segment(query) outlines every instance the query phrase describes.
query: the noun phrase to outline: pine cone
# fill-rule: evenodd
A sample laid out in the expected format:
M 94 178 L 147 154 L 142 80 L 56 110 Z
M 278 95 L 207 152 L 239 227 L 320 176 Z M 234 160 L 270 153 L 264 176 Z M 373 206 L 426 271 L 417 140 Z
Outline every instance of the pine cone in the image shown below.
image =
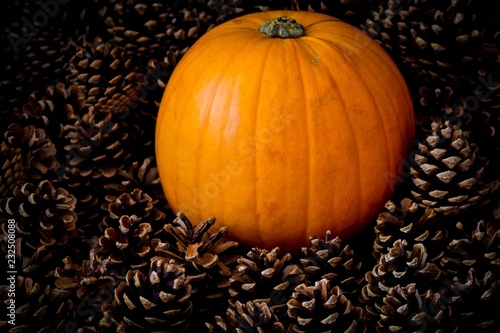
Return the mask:
M 428 262 L 428 255 L 425 246 L 420 243 L 414 244 L 413 247 L 408 247 L 408 241 L 399 239 L 393 243 L 393 247 L 389 248 L 387 254 L 380 256 L 378 262 L 373 269 L 365 274 L 365 279 L 366 283 L 359 295 L 359 299 L 365 306 L 367 320 L 378 320 L 381 303 L 387 292 L 393 287 L 415 283 L 418 290 L 421 291 L 430 289 L 435 292 L 439 290 L 442 272 L 436 264 Z
M 33 92 L 28 97 L 27 102 L 23 104 L 20 110 L 15 110 L 17 113 L 18 123 L 26 124 L 26 126 L 30 125 L 44 129 L 48 137 L 52 139 L 57 146 L 61 137 L 61 126 L 67 124 L 71 123 L 73 116 L 79 113 L 83 107 L 84 97 L 82 90 L 75 84 L 67 84 L 59 82 L 54 85 L 47 86 L 45 89 Z
M 90 252 L 90 258 L 83 260 L 81 265 L 74 264 L 69 256 L 63 259 L 64 266 L 55 268 L 54 275 L 56 278 L 55 285 L 58 289 L 71 291 L 73 301 L 80 315 L 77 319 L 77 327 L 95 330 L 99 323 L 99 319 L 102 315 L 101 310 L 101 306 L 106 303 L 111 302 L 114 290 L 117 284 L 117 280 L 113 275 L 108 273 L 106 267 L 107 261 L 102 262 L 97 258 L 95 249 Z
M 429 82 L 420 86 L 418 93 L 419 98 L 418 103 L 415 103 L 415 113 L 416 121 L 418 125 L 417 129 L 424 133 L 416 135 L 427 135 L 432 134 L 432 128 L 443 124 L 443 121 L 452 119 L 460 121 L 462 128 L 470 127 L 472 119 L 472 113 L 467 103 L 468 99 L 466 96 L 469 90 L 465 91 L 459 86 L 451 86 L 446 84 Z
M 414 283 L 403 287 L 397 286 L 390 288 L 383 300 L 384 305 L 381 306 L 380 313 L 381 318 L 377 323 L 376 329 L 377 333 L 410 332 L 457 332 L 458 329 L 452 318 L 452 311 L 446 293 L 434 293 L 429 290 L 424 294 L 420 295 Z
M 20 186 L 24 183 L 26 176 L 24 170 L 24 163 L 21 148 L 10 148 L 6 142 L 2 141 L 0 145 L 0 193 L 0 197 L 6 197 L 16 186 Z
M 444 215 L 456 214 L 476 204 L 488 191 L 488 187 L 479 182 L 484 171 L 485 161 L 476 155 L 477 149 L 476 144 L 469 144 L 464 133 L 459 129 L 453 127 L 447 121 L 443 126 L 435 126 L 433 134 L 428 136 L 424 142 L 418 144 L 418 152 L 414 156 L 415 167 L 411 167 L 410 171 L 412 175 L 414 187 L 411 193 L 422 207 L 428 207 Z
M 193 226 L 189 219 L 182 213 L 178 213 L 172 224 L 166 224 L 164 228 L 167 232 L 167 242 L 159 242 L 155 250 L 159 256 L 174 260 L 185 268 L 187 276 L 190 280 L 192 287 L 192 298 L 194 310 L 198 312 L 209 312 L 213 315 L 219 313 L 221 309 L 226 308 L 231 268 L 237 257 L 230 250 L 237 247 L 238 243 L 231 241 L 220 241 L 227 233 L 227 227 L 223 227 L 211 234 L 209 229 L 215 224 L 215 218 L 208 219 Z
M 111 203 L 108 207 L 109 216 L 104 218 L 100 227 L 104 235 L 100 237 L 99 242 L 101 248 L 98 255 L 101 261 L 109 259 L 110 263 L 118 267 L 125 267 L 128 269 L 137 269 L 148 265 L 149 259 L 153 256 L 155 245 L 159 240 L 152 240 L 163 232 L 164 220 L 165 215 L 154 207 L 154 200 L 147 194 L 138 189 L 136 189 L 129 194 L 125 193 L 118 197 L 115 202 Z
M 289 333 L 310 332 L 366 332 L 367 328 L 364 324 L 363 313 L 363 309 L 355 306 L 353 304 L 338 286 L 331 287 L 327 279 L 323 279 L 316 282 L 314 286 L 307 286 L 304 284 L 297 286 L 291 298 L 287 303 L 288 309 L 288 315 L 292 322 L 288 329 Z
M 382 2 L 372 14 L 373 18 L 367 19 L 364 29 L 371 37 L 378 41 L 391 55 L 397 61 L 404 63 L 416 76 L 426 81 L 441 81 L 462 84 L 464 79 L 467 83 L 477 75 L 476 71 L 480 66 L 482 59 L 482 43 L 492 38 L 483 34 L 484 29 L 494 22 L 494 14 L 483 8 L 481 1 L 470 1 L 462 0 L 438 3 L 412 0 L 407 2 L 395 1 Z
M 374 242 L 373 251 L 374 256 L 378 259 L 382 256 L 388 253 L 390 246 L 398 239 L 405 239 L 407 243 L 410 247 L 418 243 L 423 244 L 427 250 L 429 261 L 436 264 L 443 255 L 446 248 L 446 241 L 449 237 L 449 232 L 447 222 L 440 218 L 433 209 L 420 207 L 417 203 L 408 198 L 404 198 L 398 207 L 392 201 L 388 201 L 385 205 L 385 210 L 380 213 L 376 221 L 376 225 L 374 228 L 376 237 Z
M 150 193 L 153 198 L 164 201 L 165 199 L 161 185 L 155 160 L 153 157 L 148 157 L 141 161 L 134 161 L 128 166 L 118 171 L 117 175 L 111 179 L 109 183 L 104 184 L 104 188 L 106 189 L 108 194 L 107 198 L 109 198 L 111 193 L 119 195 L 125 192 L 130 192 L 135 189 L 140 189 L 146 193 Z
M 131 152 L 127 149 L 128 141 L 128 133 L 121 130 L 119 124 L 115 121 L 110 113 L 103 116 L 102 119 L 98 120 L 93 108 L 89 108 L 87 113 L 82 116 L 75 116 L 73 124 L 64 125 L 63 130 L 63 136 L 67 141 L 65 146 L 67 171 L 64 176 L 65 182 L 73 185 L 80 182 L 87 177 L 98 178 L 102 177 L 109 178 L 113 177 L 124 165 L 131 155 Z
M 190 315 L 192 311 L 192 303 L 190 299 L 191 287 L 189 280 L 185 275 L 185 270 L 172 260 L 168 261 L 161 258 L 157 258 L 151 261 L 150 271 L 146 276 L 138 270 L 129 270 L 126 276 L 126 282 L 122 282 L 115 290 L 115 297 L 112 304 L 103 304 L 102 309 L 104 316 L 100 323 L 101 328 L 103 332 L 156 332 L 156 331 L 177 333 L 186 331 L 190 325 Z
M 167 3 L 157 3 L 151 4 L 135 0 L 133 1 L 121 1 L 116 4 L 113 11 L 110 11 L 105 21 L 108 26 L 108 30 L 113 36 L 113 40 L 123 48 L 128 56 L 147 61 L 140 65 L 145 68 L 149 59 L 163 59 L 168 49 L 184 49 L 192 45 L 196 39 L 215 25 L 209 23 L 210 4 L 198 3 L 196 9 L 192 10 L 193 5 L 185 1 L 179 1 Z
M 468 277 L 470 268 L 474 268 L 478 275 L 483 275 L 490 271 L 496 276 L 500 276 L 500 221 L 486 223 L 483 219 L 477 223 L 475 230 L 468 234 L 464 234 L 463 238 L 459 239 L 454 239 L 448 244 L 448 248 L 440 263 L 442 269 L 450 275 L 463 281 Z M 458 226 L 462 227 L 462 222 Z
M 42 257 L 51 252 L 56 251 L 66 244 L 75 234 L 77 216 L 74 210 L 76 202 L 75 197 L 63 188 L 55 188 L 49 181 L 45 180 L 36 186 L 31 183 L 26 183 L 21 187 L 16 187 L 13 191 L 13 196 L 0 199 L 0 208 L 2 227 L 3 232 L 6 236 L 7 220 L 12 218 L 16 220 L 17 254 L 19 259 L 24 258 L 23 270 L 29 272 L 33 270 L 43 261 Z
M 64 332 L 74 329 L 74 320 L 76 317 L 75 307 L 71 299 L 71 293 L 53 286 L 50 280 L 38 275 L 36 281 L 31 278 L 18 275 L 15 283 L 15 297 L 9 297 L 9 285 L 0 285 L 0 302 L 7 304 L 10 299 L 14 299 L 16 308 L 15 314 L 14 327 L 6 321 L 0 321 L 0 329 L 5 332 Z
M 254 333 L 252 332 L 261 333 L 269 332 L 276 333 L 283 333 L 287 332 L 282 323 L 279 322 L 277 317 L 272 312 L 272 311 L 265 302 L 255 301 L 250 301 L 243 303 L 236 301 L 235 303 L 230 305 L 224 317 L 220 316 L 215 316 L 215 325 L 210 323 L 206 323 L 209 333 L 223 333 L 227 332 L 236 333 L 243 332 Z
M 263 249 L 253 248 L 246 256 L 238 259 L 238 265 L 235 269 L 230 279 L 231 286 L 229 290 L 231 297 L 242 302 L 258 299 L 269 299 L 269 304 L 273 311 L 275 307 L 279 307 L 285 303 L 292 293 L 294 288 L 306 280 L 306 274 L 300 269 L 299 265 L 290 263 L 292 256 L 288 253 L 280 258 L 278 247 L 270 251 Z
M 324 239 L 319 239 L 315 237 L 310 237 L 312 246 L 308 248 L 302 248 L 302 254 L 300 257 L 301 268 L 307 275 L 308 281 L 316 281 L 323 278 L 328 280 L 330 284 L 338 286 L 347 294 L 356 293 L 360 287 L 360 285 L 364 278 L 361 268 L 362 264 L 355 256 L 353 250 L 347 245 L 343 246 L 339 237 L 332 239 L 331 231 L 327 231 Z
M 56 170 L 59 166 L 56 156 L 56 148 L 49 138 L 47 138 L 44 130 L 33 126 L 29 126 L 23 128 L 16 124 L 11 124 L 5 134 L 5 146 L 1 149 L 7 153 L 7 149 L 9 148 L 8 154 L 12 156 L 19 154 L 22 158 L 22 162 L 25 175 L 30 181 L 39 180 L 46 176 L 51 171 Z
M 109 42 L 104 42 L 101 38 L 97 38 L 93 41 L 81 40 L 80 45 L 70 61 L 72 76 L 70 80 L 76 82 L 85 95 L 85 107 L 92 108 L 97 117 L 110 113 L 122 115 L 127 113 L 132 102 L 136 98 L 139 85 L 142 75 L 136 72 L 135 65 L 130 57 L 126 57 L 122 50 L 117 46 Z
M 483 275 L 477 274 L 474 268 L 470 268 L 466 279 L 461 279 L 455 276 L 449 285 L 449 289 L 452 293 L 449 303 L 450 303 L 456 318 L 460 332 L 497 332 L 500 328 L 500 321 L 497 316 L 500 311 L 500 282 L 498 275 L 487 272 Z

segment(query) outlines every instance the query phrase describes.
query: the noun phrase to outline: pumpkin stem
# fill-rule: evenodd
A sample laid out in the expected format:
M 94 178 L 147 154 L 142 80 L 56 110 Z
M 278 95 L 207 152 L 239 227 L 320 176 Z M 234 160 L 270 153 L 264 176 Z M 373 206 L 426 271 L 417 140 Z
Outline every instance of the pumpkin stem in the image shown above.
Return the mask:
M 283 16 L 280 17 L 266 22 L 259 28 L 259 31 L 273 38 L 277 37 L 284 38 L 295 38 L 303 36 L 305 33 L 305 28 L 294 19 Z

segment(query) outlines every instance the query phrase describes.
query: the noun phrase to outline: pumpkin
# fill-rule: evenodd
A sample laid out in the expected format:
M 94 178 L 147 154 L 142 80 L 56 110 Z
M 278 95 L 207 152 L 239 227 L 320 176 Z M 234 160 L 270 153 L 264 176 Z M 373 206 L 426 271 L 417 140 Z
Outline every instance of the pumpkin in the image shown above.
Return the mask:
M 405 82 L 396 65 L 380 46 L 358 29 L 336 18 L 314 12 L 271 11 L 246 15 L 227 22 L 210 30 L 189 49 L 176 67 L 169 80 L 160 105 L 156 128 L 155 145 L 159 175 L 169 204 L 174 211 L 180 211 L 196 222 L 215 215 L 219 224 L 228 226 L 229 237 L 248 247 L 272 248 L 277 246 L 286 251 L 295 251 L 309 243 L 309 236 L 322 236 L 328 229 L 346 241 L 367 227 L 391 195 L 403 160 L 407 157 L 414 139 L 414 123 L 412 102 Z

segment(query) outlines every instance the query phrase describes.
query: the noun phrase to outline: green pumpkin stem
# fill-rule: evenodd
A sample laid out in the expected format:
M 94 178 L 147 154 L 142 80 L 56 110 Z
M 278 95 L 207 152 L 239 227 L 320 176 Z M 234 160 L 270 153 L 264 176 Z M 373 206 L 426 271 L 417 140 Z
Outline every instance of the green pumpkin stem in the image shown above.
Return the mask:
M 295 38 L 303 36 L 305 33 L 305 28 L 294 19 L 285 16 L 281 16 L 281 17 L 265 22 L 259 29 L 260 32 L 274 38 L 278 37 L 281 38 Z

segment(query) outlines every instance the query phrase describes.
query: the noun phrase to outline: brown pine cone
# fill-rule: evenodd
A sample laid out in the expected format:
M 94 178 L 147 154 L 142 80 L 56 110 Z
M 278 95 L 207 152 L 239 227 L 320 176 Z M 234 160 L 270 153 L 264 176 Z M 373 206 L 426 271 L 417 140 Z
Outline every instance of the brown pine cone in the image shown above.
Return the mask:
M 257 299 L 268 299 L 270 307 L 274 310 L 275 307 L 279 308 L 284 305 L 296 286 L 306 281 L 307 276 L 296 263 L 291 263 L 292 257 L 289 252 L 283 256 L 279 256 L 279 248 L 275 248 L 270 251 L 263 249 L 254 248 L 243 257 L 237 259 L 238 265 L 234 270 L 230 280 L 231 285 L 229 292 L 232 299 L 244 302 Z
M 65 159 L 67 170 L 65 177 L 67 183 L 76 183 L 81 178 L 89 177 L 96 178 L 104 177 L 109 178 L 115 175 L 118 170 L 122 169 L 125 162 L 129 159 L 131 152 L 127 150 L 128 140 L 128 134 L 120 129 L 120 125 L 112 118 L 112 114 L 105 115 L 98 120 L 93 108 L 89 108 L 87 113 L 82 116 L 75 116 L 72 124 L 64 125 L 63 130 L 63 136 L 66 140 L 66 145 L 63 147 L 67 154 Z
M 308 281 L 316 281 L 324 278 L 328 280 L 330 284 L 338 286 L 347 294 L 356 293 L 364 279 L 364 275 L 362 269 L 362 262 L 356 258 L 353 250 L 347 245 L 343 245 L 339 237 L 332 238 L 331 232 L 327 230 L 325 239 L 319 239 L 315 237 L 310 237 L 312 246 L 308 248 L 302 248 L 302 252 L 300 256 L 301 269 L 306 273 Z
M 79 89 L 77 84 L 58 82 L 56 84 L 47 86 L 43 89 L 32 92 L 19 110 L 14 110 L 18 119 L 17 123 L 35 126 L 44 129 L 48 137 L 52 139 L 57 146 L 61 136 L 61 126 L 67 124 L 71 123 L 73 116 L 79 113 L 84 105 L 84 98 L 83 91 Z
M 15 297 L 9 297 L 9 290 L 11 280 L 7 280 L 9 285 L 0 285 L 0 301 L 4 304 L 10 303 L 10 299 L 15 299 L 15 314 L 14 327 L 7 321 L 0 321 L 0 329 L 4 332 L 64 332 L 74 330 L 75 319 L 77 316 L 76 309 L 71 298 L 71 292 L 54 287 L 51 279 L 38 275 L 36 279 L 19 275 L 13 282 L 15 285 Z
M 496 276 L 500 276 L 500 221 L 486 223 L 483 219 L 477 223 L 475 230 L 468 234 L 464 230 L 463 238 L 456 238 L 450 241 L 445 255 L 441 258 L 440 265 L 446 273 L 463 281 L 468 277 L 470 268 L 474 268 L 478 275 L 483 275 L 490 271 Z M 462 222 L 457 225 L 462 228 Z
M 420 86 L 418 90 L 419 101 L 415 103 L 415 118 L 418 125 L 417 130 L 422 131 L 416 136 L 428 135 L 432 133 L 434 127 L 442 125 L 444 121 L 452 119 L 461 123 L 462 128 L 466 128 L 471 126 L 473 112 L 466 102 L 470 99 L 466 97 L 471 90 L 466 90 L 462 87 L 457 85 L 449 85 L 441 83 L 428 82 Z
M 211 315 L 220 314 L 222 309 L 226 308 L 231 270 L 237 257 L 232 250 L 239 246 L 237 242 L 220 240 L 227 234 L 227 227 L 222 227 L 214 233 L 210 233 L 210 229 L 215 223 L 215 218 L 210 218 L 193 226 L 190 220 L 182 213 L 178 213 L 173 222 L 164 226 L 167 234 L 166 242 L 159 242 L 155 250 L 159 256 L 170 259 L 183 266 L 192 286 L 192 299 L 195 312 L 207 312 Z
M 75 82 L 82 91 L 85 96 L 85 109 L 89 108 L 93 108 L 93 113 L 98 117 L 110 113 L 122 115 L 127 113 L 132 102 L 136 98 L 140 80 L 144 76 L 136 72 L 136 68 L 131 58 L 126 56 L 122 50 L 117 46 L 109 42 L 105 42 L 101 38 L 90 41 L 83 39 L 79 41 L 79 46 L 73 57 L 70 61 L 71 70 L 72 74 L 70 78 L 70 82 Z
M 64 266 L 60 266 L 55 269 L 54 274 L 56 278 L 55 285 L 58 289 L 71 291 L 71 295 L 74 303 L 80 314 L 77 318 L 76 327 L 84 327 L 88 329 L 97 329 L 101 314 L 101 305 L 112 302 L 114 290 L 117 285 L 117 278 L 111 273 L 107 272 L 107 261 L 101 262 L 96 255 L 97 251 L 91 250 L 89 259 L 82 260 L 81 265 L 73 263 L 69 256 L 63 259 Z
M 448 295 L 446 295 L 446 291 L 433 293 L 430 289 L 425 294 L 420 294 L 414 284 L 410 284 L 403 287 L 398 285 L 390 288 L 383 300 L 383 304 L 380 309 L 380 319 L 377 323 L 376 328 L 377 333 L 412 332 L 458 332 L 458 328 L 452 317 L 453 312 L 449 303 Z
M 152 261 L 149 273 L 145 275 L 137 270 L 129 270 L 126 276 L 126 282 L 122 282 L 115 290 L 115 296 L 112 304 L 103 304 L 102 309 L 104 316 L 101 320 L 100 325 L 102 332 L 165 332 L 178 333 L 186 331 L 189 327 L 191 321 L 192 303 L 190 299 L 191 286 L 183 268 L 172 260 L 157 258 Z
M 366 283 L 358 296 L 361 303 L 365 304 L 366 316 L 366 320 L 377 321 L 380 314 L 380 308 L 383 300 L 390 288 L 399 285 L 406 285 L 412 283 L 416 283 L 416 288 L 420 291 L 438 291 L 440 287 L 440 280 L 442 273 L 439 267 L 435 264 L 428 261 L 428 254 L 424 245 L 420 243 L 416 243 L 411 247 L 408 246 L 408 241 L 399 239 L 394 242 L 393 247 L 389 248 L 387 254 L 380 256 L 378 262 L 373 269 L 365 274 L 365 279 Z
M 449 302 L 457 321 L 460 332 L 497 332 L 500 328 L 500 321 L 497 316 L 500 311 L 500 281 L 497 275 L 489 271 L 482 275 L 477 274 L 474 268 L 471 268 L 466 278 L 462 278 L 454 277 L 452 281 L 447 283 L 451 292 L 451 296 Z
M 36 186 L 31 183 L 26 183 L 21 187 L 14 188 L 12 196 L 5 198 L 0 198 L 0 218 L 4 235 L 7 235 L 7 219 L 15 219 L 16 223 L 17 249 L 16 253 L 19 259 L 23 259 L 23 271 L 28 272 L 33 271 L 44 259 L 47 254 L 57 250 L 68 243 L 71 238 L 75 235 L 77 216 L 74 210 L 76 203 L 75 197 L 63 188 L 55 188 L 48 180 L 44 180 Z
M 145 192 L 150 194 L 156 200 L 166 201 L 163 191 L 158 173 L 158 171 L 154 157 L 148 157 L 141 161 L 137 160 L 117 172 L 117 175 L 108 182 L 103 185 L 107 192 L 106 200 L 113 198 L 113 193 L 117 197 L 125 192 L 130 192 L 135 189 L 140 189 Z
M 433 209 L 420 207 L 417 203 L 408 198 L 404 198 L 401 202 L 399 208 L 394 202 L 388 201 L 385 205 L 385 210 L 380 213 L 376 221 L 376 225 L 374 228 L 376 237 L 374 241 L 373 252 L 374 256 L 378 259 L 382 256 L 388 253 L 388 250 L 397 239 L 404 239 L 410 247 L 418 243 L 423 244 L 427 250 L 428 257 L 430 262 L 437 263 L 444 253 L 446 246 L 446 241 L 449 237 L 449 228 L 446 221 L 439 217 Z
M 49 172 L 54 171 L 60 166 L 56 158 L 56 147 L 48 137 L 43 129 L 32 126 L 22 127 L 16 124 L 11 124 L 8 128 L 4 135 L 5 139 L 4 144 L 2 144 L 2 151 L 8 156 L 13 156 L 8 158 L 14 158 L 16 154 L 21 156 L 25 177 L 32 182 L 47 177 Z
M 322 279 L 316 282 L 314 286 L 307 286 L 304 284 L 297 286 L 291 298 L 287 303 L 288 309 L 288 315 L 291 321 L 287 331 L 291 333 L 308 332 L 366 332 L 367 328 L 364 323 L 363 309 L 354 305 L 338 286 L 331 287 L 327 279 Z
M 21 186 L 24 182 L 26 177 L 24 167 L 24 163 L 21 148 L 10 148 L 6 142 L 2 141 L 0 144 L 0 197 L 6 197 L 17 186 Z
M 193 5 L 186 1 L 180 1 L 165 3 L 156 2 L 152 4 L 135 0 L 131 1 L 118 1 L 112 10 L 107 13 L 105 22 L 108 26 L 108 31 L 113 37 L 113 41 L 123 48 L 128 56 L 147 61 L 141 65 L 144 69 L 148 59 L 162 60 L 168 50 L 184 49 L 192 45 L 198 37 L 215 25 L 208 20 L 215 21 L 209 16 L 210 4 L 198 3 L 196 9 L 192 10 Z
M 479 202 L 489 191 L 487 185 L 480 182 L 486 162 L 476 154 L 478 146 L 468 142 L 464 132 L 447 122 L 441 126 L 433 126 L 434 130 L 424 141 L 418 144 L 418 151 L 413 157 L 415 166 L 410 169 L 414 185 L 411 192 L 415 199 L 423 207 L 433 208 L 437 213 L 445 215 L 456 214 L 465 210 Z
M 226 313 L 225 316 L 215 316 L 215 324 L 206 323 L 209 333 L 238 333 L 243 332 L 254 333 L 263 333 L 267 332 L 278 333 L 283 333 L 287 332 L 283 325 L 273 313 L 266 303 L 262 301 L 250 301 L 243 303 L 237 301 L 231 304 Z
M 149 265 L 149 260 L 154 254 L 155 245 L 159 241 L 154 239 L 163 233 L 164 220 L 165 214 L 155 208 L 153 199 L 147 194 L 138 189 L 136 189 L 129 194 L 124 193 L 108 206 L 109 216 L 105 217 L 99 227 L 104 234 L 99 240 L 100 249 L 98 255 L 101 261 L 109 259 L 110 264 L 128 269 L 136 269 Z
M 495 22 L 493 12 L 486 10 L 482 1 L 471 1 L 463 0 L 442 2 L 438 4 L 434 2 L 410 0 L 405 2 L 397 1 L 381 2 L 376 10 L 372 12 L 372 18 L 367 19 L 363 29 L 387 50 L 396 61 L 401 62 L 418 77 L 426 81 L 434 81 L 438 80 L 463 84 L 464 78 L 467 82 L 476 77 L 476 72 L 484 58 L 482 56 L 482 43 L 486 41 L 492 41 L 492 36 L 484 34 L 485 30 Z

